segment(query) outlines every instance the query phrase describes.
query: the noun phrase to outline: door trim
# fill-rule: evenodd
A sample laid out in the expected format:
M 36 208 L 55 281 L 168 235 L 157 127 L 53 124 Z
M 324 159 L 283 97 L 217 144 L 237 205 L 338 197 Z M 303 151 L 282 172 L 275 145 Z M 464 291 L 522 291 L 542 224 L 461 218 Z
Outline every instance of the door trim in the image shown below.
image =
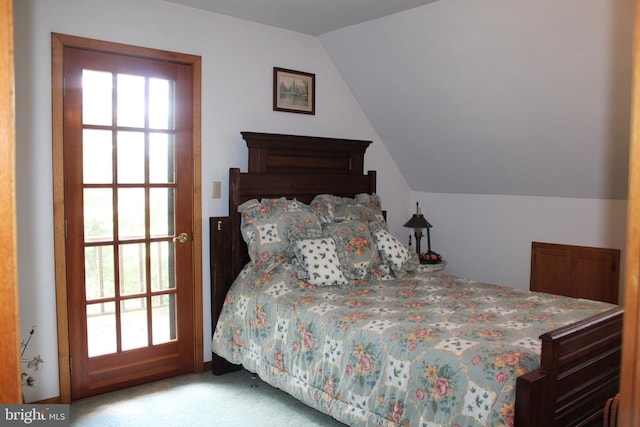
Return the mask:
M 191 65 L 193 70 L 193 211 L 194 236 L 192 240 L 193 248 L 193 270 L 194 286 L 193 293 L 194 357 L 194 368 L 196 372 L 204 371 L 204 344 L 202 266 L 202 200 L 201 177 L 201 57 L 197 56 L 96 40 L 56 33 L 51 33 L 52 51 L 52 150 L 53 172 L 54 234 L 54 250 L 58 347 L 59 382 L 60 386 L 60 403 L 71 403 L 70 353 L 68 325 L 64 209 L 63 113 L 63 52 L 65 47 L 71 47 L 158 60 L 163 60 Z
M 19 320 L 17 238 L 16 192 L 15 177 L 15 119 L 14 58 L 13 3 L 9 0 L 0 0 L 0 20 L 3 24 L 0 34 L 0 160 L 0 182 L 4 183 L 0 191 L 0 209 L 3 219 L 0 229 L 0 236 L 3 242 L 0 252 L 0 272 L 3 277 L 0 287 L 0 300 L 3 308 L 0 312 L 0 322 L 3 326 L 3 333 L 0 339 L 0 356 L 3 360 L 0 372 L 0 402 L 16 404 L 21 402 L 22 385 L 20 381 L 21 361 L 15 346 L 20 341 Z

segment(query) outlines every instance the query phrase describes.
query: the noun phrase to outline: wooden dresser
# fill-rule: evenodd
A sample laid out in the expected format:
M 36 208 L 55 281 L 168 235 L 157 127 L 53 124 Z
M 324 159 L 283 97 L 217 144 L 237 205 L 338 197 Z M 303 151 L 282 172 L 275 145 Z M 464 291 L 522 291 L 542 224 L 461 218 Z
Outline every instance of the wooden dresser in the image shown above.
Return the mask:
M 618 304 L 620 250 L 559 244 L 532 242 L 531 263 L 530 290 L 555 294 L 601 301 Z

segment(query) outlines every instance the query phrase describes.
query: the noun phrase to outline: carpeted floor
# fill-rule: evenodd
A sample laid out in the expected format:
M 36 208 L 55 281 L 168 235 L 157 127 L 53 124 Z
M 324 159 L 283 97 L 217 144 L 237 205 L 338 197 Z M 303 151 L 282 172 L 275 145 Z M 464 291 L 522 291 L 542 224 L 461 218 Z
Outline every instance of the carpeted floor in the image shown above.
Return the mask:
M 249 372 L 243 370 L 221 376 L 214 376 L 209 372 L 185 375 L 77 401 L 71 405 L 71 426 L 81 427 L 166 426 L 176 427 L 217 426 L 258 426 L 262 427 L 345 426 L 324 414 L 307 407 L 287 394 L 264 383 L 258 379 L 254 380 Z

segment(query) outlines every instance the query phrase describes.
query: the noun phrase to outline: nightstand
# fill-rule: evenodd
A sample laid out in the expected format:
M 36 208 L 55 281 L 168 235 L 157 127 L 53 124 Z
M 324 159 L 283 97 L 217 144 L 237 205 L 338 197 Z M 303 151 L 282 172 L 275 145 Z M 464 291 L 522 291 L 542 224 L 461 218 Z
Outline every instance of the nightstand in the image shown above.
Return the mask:
M 425 264 L 421 263 L 419 268 L 421 271 L 432 272 L 442 271 L 446 267 L 447 263 L 444 259 L 441 263 L 431 264 Z

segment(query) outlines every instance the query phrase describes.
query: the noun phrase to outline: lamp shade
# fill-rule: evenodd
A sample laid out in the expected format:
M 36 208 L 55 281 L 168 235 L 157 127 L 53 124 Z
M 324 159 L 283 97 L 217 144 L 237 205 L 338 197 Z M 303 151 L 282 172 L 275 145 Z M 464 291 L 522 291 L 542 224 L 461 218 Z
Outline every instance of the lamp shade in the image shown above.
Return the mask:
M 417 229 L 431 228 L 432 226 L 426 219 L 422 214 L 413 214 L 411 218 L 404 224 L 404 227 L 410 228 Z

